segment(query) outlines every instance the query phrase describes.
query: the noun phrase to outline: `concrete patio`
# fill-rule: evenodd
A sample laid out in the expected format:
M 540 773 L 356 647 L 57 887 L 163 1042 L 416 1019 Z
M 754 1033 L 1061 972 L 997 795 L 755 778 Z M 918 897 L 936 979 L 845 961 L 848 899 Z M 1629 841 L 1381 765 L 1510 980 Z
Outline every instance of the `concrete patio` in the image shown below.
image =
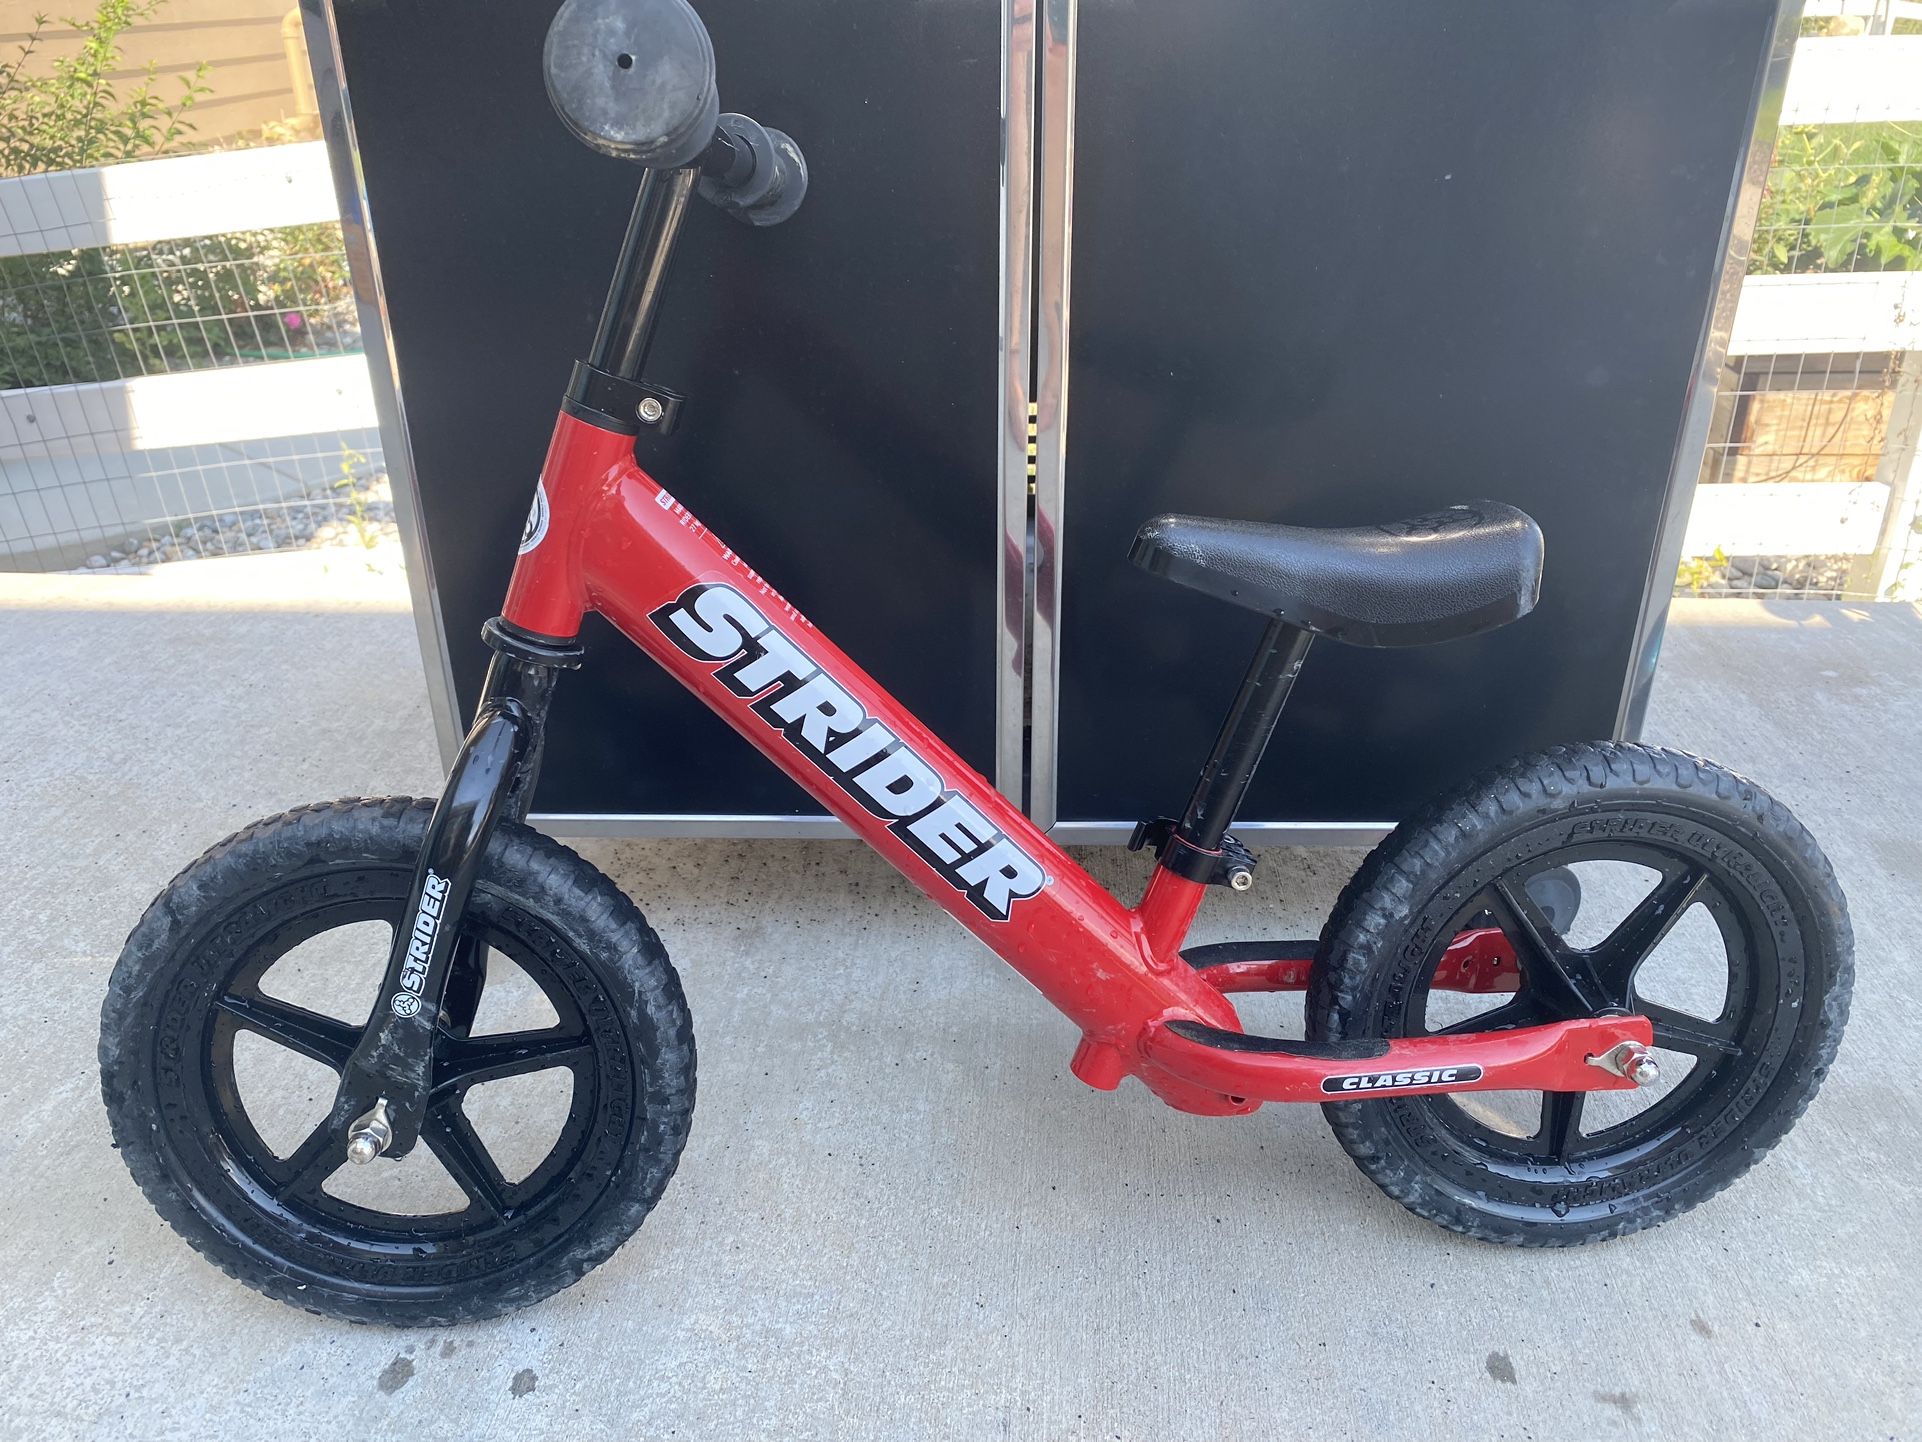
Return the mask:
M 1732 1191 L 1672 1225 L 1598 1248 L 1551 1254 L 1488 1249 L 1425 1226 L 1382 1198 L 1342 1155 L 1315 1110 L 1277 1108 L 1234 1125 L 1173 1114 L 1133 1085 L 1103 1097 L 1067 1077 L 1071 1030 L 1023 984 L 854 843 L 581 843 L 646 909 L 680 967 L 700 1030 L 701 1108 L 679 1175 L 643 1232 L 583 1283 L 531 1311 L 489 1324 L 430 1334 L 338 1325 L 273 1304 L 217 1274 L 158 1221 L 109 1147 L 94 1062 L 99 997 L 122 939 L 153 893 L 204 847 L 251 818 L 323 796 L 433 790 L 439 774 L 397 556 L 337 550 L 180 564 L 148 576 L 0 576 L 0 737 L 0 968 L 0 1276 L 0 1438 L 579 1437 L 801 1439 L 1852 1438 L 1916 1436 L 1922 1137 L 1916 1069 L 1894 1041 L 1919 1008 L 1922 609 L 1726 601 L 1677 606 L 1649 728 L 1650 738 L 1716 756 L 1766 782 L 1823 838 L 1854 907 L 1859 967 L 1851 1031 L 1824 1091 L 1791 1138 Z M 1254 893 L 1210 900 L 1197 940 L 1310 932 L 1359 858 L 1354 852 L 1272 853 Z M 1141 858 L 1095 850 L 1086 862 L 1124 892 L 1139 887 Z

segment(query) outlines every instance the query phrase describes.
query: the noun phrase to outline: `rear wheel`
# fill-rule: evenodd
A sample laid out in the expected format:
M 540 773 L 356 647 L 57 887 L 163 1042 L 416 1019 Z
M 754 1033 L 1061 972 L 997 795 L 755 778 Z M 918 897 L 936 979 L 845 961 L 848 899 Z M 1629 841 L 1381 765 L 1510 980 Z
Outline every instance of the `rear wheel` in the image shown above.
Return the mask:
M 1847 1014 L 1853 948 L 1844 900 L 1827 862 L 1805 828 L 1755 784 L 1698 758 L 1636 745 L 1597 744 L 1557 749 L 1510 764 L 1396 829 L 1352 880 L 1325 928 L 1310 986 L 1307 1035 L 1315 1041 L 1478 1032 L 1630 1012 L 1650 1017 L 1662 1080 L 1632 1093 L 1469 1093 L 1326 1105 L 1337 1139 L 1372 1180 L 1416 1214 L 1487 1241 L 1559 1246 L 1625 1234 L 1676 1215 L 1724 1188 L 1781 1138 L 1811 1099 L 1833 1058 Z M 1444 948 L 1460 932 L 1493 925 L 1502 931 L 1520 963 L 1512 992 L 1473 995 L 1433 986 Z
M 462 924 L 461 947 L 434 1042 L 434 1091 L 416 1148 L 355 1167 L 327 1120 L 340 1070 L 360 1040 L 406 900 L 433 804 L 399 799 L 308 807 L 254 825 L 208 852 L 161 893 L 128 940 L 102 1009 L 102 1088 L 116 1140 L 136 1180 L 164 1218 L 217 1265 L 254 1288 L 308 1309 L 354 1320 L 416 1325 L 474 1320 L 524 1306 L 569 1284 L 610 1255 L 640 1224 L 671 1177 L 689 1128 L 695 1079 L 691 1025 L 677 979 L 655 934 L 610 880 L 566 848 L 521 826 L 502 826 L 491 841 Z

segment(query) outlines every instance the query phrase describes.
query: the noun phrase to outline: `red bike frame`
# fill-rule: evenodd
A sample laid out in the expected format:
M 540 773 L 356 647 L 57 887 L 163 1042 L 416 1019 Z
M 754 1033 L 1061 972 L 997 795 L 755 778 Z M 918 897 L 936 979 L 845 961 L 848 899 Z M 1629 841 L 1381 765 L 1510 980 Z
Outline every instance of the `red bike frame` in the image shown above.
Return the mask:
M 1172 1107 L 1216 1116 L 1251 1112 L 1262 1103 L 1500 1089 L 1572 1092 L 1634 1088 L 1606 1059 L 1652 1042 L 1646 1018 L 1615 1015 L 1491 1033 L 1313 1045 L 1245 1036 L 1227 991 L 1299 989 L 1306 981 L 1305 957 L 1245 960 L 1218 967 L 1192 965 L 1180 950 L 1207 886 L 1157 865 L 1138 906 L 1125 907 L 884 690 L 635 462 L 630 434 L 563 412 L 551 441 L 502 617 L 521 634 L 572 639 L 589 610 L 607 619 L 1049 999 L 1082 1031 L 1071 1069 L 1087 1085 L 1110 1090 L 1132 1074 Z M 1476 991 L 1514 989 L 1516 965 L 1499 932 L 1458 936 L 1443 959 L 1435 984 Z

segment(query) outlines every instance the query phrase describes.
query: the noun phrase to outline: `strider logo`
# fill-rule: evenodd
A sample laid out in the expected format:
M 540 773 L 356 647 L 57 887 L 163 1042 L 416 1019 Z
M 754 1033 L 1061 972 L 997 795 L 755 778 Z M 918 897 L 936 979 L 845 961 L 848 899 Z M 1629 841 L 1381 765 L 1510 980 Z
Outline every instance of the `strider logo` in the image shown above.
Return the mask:
M 1323 1093 L 1335 1095 L 1378 1092 L 1420 1087 L 1467 1084 L 1480 1080 L 1484 1069 L 1478 1065 L 1470 1064 L 1458 1066 L 1346 1075 L 1324 1078 L 1320 1085 Z
M 397 1016 L 410 1017 L 419 1013 L 421 1005 L 420 996 L 426 980 L 430 953 L 440 925 L 449 883 L 430 868 L 427 872 L 420 901 L 402 966 L 401 987 L 390 999 L 391 1008 Z
M 866 710 L 740 592 L 722 583 L 697 584 L 649 614 L 652 622 L 683 653 L 719 667 L 717 677 L 734 696 L 753 701 L 750 709 L 866 810 L 889 821 L 889 829 L 991 920 L 1006 921 L 1015 902 L 1037 895 L 1047 880 L 1043 869 L 976 808 L 944 783 L 935 770 Z

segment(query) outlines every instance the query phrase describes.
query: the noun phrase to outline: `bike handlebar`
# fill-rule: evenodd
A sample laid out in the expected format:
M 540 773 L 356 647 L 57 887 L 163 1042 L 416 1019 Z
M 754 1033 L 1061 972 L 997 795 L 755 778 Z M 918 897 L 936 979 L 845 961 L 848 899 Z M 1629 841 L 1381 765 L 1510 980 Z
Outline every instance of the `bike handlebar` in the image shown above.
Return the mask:
M 548 29 L 543 58 L 546 89 L 554 110 L 573 135 L 595 151 L 663 171 L 699 166 L 701 196 L 738 219 L 758 226 L 773 225 L 795 213 L 805 193 L 808 169 L 793 139 L 743 116 L 720 114 L 712 44 L 702 21 L 687 0 L 565 0 Z

